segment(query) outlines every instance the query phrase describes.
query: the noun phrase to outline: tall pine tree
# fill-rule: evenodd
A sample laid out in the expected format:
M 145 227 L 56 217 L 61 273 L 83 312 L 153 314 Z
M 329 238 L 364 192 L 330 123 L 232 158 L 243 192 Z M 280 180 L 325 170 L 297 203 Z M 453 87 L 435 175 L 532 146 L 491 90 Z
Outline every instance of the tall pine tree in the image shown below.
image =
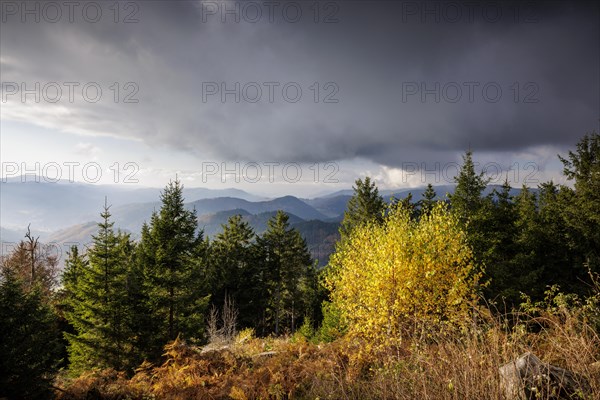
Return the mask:
M 256 327 L 260 322 L 266 303 L 265 294 L 264 272 L 258 258 L 258 254 L 256 242 L 256 235 L 251 226 L 238 215 L 233 215 L 228 221 L 221 232 L 214 239 L 211 244 L 210 278 L 211 282 L 212 303 L 219 309 L 223 307 L 226 296 L 232 300 L 237 308 L 238 314 L 238 322 L 241 327 Z
M 53 397 L 50 389 L 52 381 L 58 369 L 58 363 L 61 351 L 60 334 L 57 322 L 57 317 L 44 298 L 41 285 L 30 286 L 31 281 L 20 278 L 14 270 L 7 268 L 3 268 L 0 272 L 0 398 L 17 399 L 47 399 Z
M 437 201 L 435 199 L 437 195 L 431 183 L 429 183 L 426 189 L 422 195 L 422 199 L 418 201 L 419 209 L 421 215 L 428 215 Z
M 584 267 L 578 273 L 581 279 L 585 279 L 584 275 L 586 267 L 597 273 L 600 273 L 600 134 L 592 133 L 584 136 L 579 142 L 575 152 L 570 151 L 566 158 L 559 157 L 564 166 L 564 173 L 568 180 L 574 181 L 574 195 L 571 201 L 564 210 L 565 220 L 576 238 L 574 245 L 575 249 L 581 256 L 580 264 Z
M 183 187 L 178 179 L 169 183 L 161 194 L 161 209 L 153 214 L 149 225 L 143 227 L 138 258 L 143 276 L 143 291 L 149 315 L 153 317 L 144 321 L 145 326 L 140 329 L 145 337 L 143 341 L 151 358 L 156 358 L 161 355 L 163 346 L 180 335 L 187 340 L 194 341 L 202 340 L 204 335 L 204 314 L 210 297 L 206 293 L 206 270 L 207 244 L 201 231 L 197 233 L 197 219 L 195 211 L 187 210 L 184 205 Z
M 475 170 L 475 165 L 472 158 L 472 151 L 468 150 L 463 157 L 463 162 L 458 176 L 454 178 L 456 185 L 454 192 L 450 197 L 452 208 L 463 221 L 466 221 L 477 214 L 483 206 L 483 201 L 482 194 L 490 180 L 485 178 L 483 172 L 477 174 Z
M 458 175 L 454 178 L 456 186 L 453 194 L 449 196 L 452 210 L 459 218 L 465 227 L 467 234 L 469 243 L 473 250 L 474 256 L 479 267 L 483 267 L 487 264 L 488 252 L 493 233 L 490 226 L 490 220 L 492 216 L 493 203 L 491 195 L 484 197 L 483 193 L 490 181 L 484 177 L 484 173 L 476 173 L 471 150 L 468 150 L 463 157 L 463 163 Z
M 307 310 L 304 300 L 304 281 L 314 275 L 310 269 L 312 262 L 306 243 L 297 230 L 289 227 L 289 216 L 282 211 L 278 211 L 276 215 L 268 221 L 268 228 L 258 241 L 264 252 L 265 272 L 268 291 L 268 300 L 267 317 L 271 329 L 276 335 L 285 331 L 294 331 L 298 326 L 298 322 Z
M 502 308 L 506 302 L 509 307 L 520 297 L 518 291 L 513 290 L 514 282 L 514 271 L 512 271 L 512 261 L 517 251 L 515 243 L 516 231 L 515 223 L 516 213 L 510 185 L 507 178 L 500 190 L 493 189 L 493 206 L 490 217 L 486 219 L 488 223 L 488 231 L 492 233 L 487 241 L 488 245 L 484 255 L 486 262 L 486 278 L 490 279 L 489 285 L 485 289 L 486 298 L 494 300 L 498 300 Z
M 131 341 L 131 306 L 128 300 L 128 269 L 127 258 L 123 255 L 130 250 L 130 237 L 119 232 L 115 234 L 110 217 L 109 207 L 105 205 L 104 210 L 101 214 L 102 221 L 98 225 L 99 229 L 97 234 L 93 236 L 93 245 L 88 251 L 86 263 L 80 259 L 76 253 L 72 253 L 63 278 L 64 289 L 70 296 L 65 315 L 69 323 L 74 327 L 75 333 L 65 333 L 69 343 L 69 357 L 72 370 L 77 371 L 99 368 L 114 368 L 120 370 L 131 368 L 135 362 L 134 351 Z
M 569 207 L 570 201 L 565 201 L 564 195 L 571 190 L 565 187 L 559 187 L 551 181 L 539 185 L 538 204 L 539 243 L 538 260 L 543 267 L 543 276 L 541 280 L 547 285 L 558 284 L 564 292 L 585 294 L 586 283 L 587 271 L 583 265 L 577 263 L 577 255 L 573 245 L 570 241 L 569 228 L 564 217 L 564 210 Z
M 380 195 L 375 183 L 371 181 L 370 177 L 365 177 L 364 181 L 360 179 L 355 180 L 354 193 L 348 203 L 340 228 L 340 232 L 343 238 L 349 235 L 353 228 L 357 226 L 373 220 L 379 222 L 383 222 L 385 207 L 385 203 L 383 199 Z

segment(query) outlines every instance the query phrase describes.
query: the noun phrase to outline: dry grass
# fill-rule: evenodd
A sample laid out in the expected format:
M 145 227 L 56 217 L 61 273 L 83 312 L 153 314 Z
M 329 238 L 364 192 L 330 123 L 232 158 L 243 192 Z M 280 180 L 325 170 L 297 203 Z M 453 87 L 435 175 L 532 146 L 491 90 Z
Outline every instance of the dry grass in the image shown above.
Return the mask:
M 533 310 L 530 314 L 517 316 L 517 322 L 508 327 L 504 319 L 493 317 L 490 312 L 479 313 L 477 325 L 467 331 L 423 336 L 405 340 L 402 347 L 379 354 L 364 354 L 359 343 L 350 343 L 345 340 L 324 344 L 312 344 L 300 337 L 253 339 L 247 332 L 242 332 L 235 343 L 226 348 L 206 351 L 186 345 L 182 340 L 167 345 L 164 363 L 159 366 L 143 365 L 131 379 L 114 371 L 103 371 L 84 375 L 74 380 L 57 383 L 66 391 L 57 393 L 60 399 L 256 399 L 442 399 L 502 399 L 497 367 L 530 350 L 543 360 L 578 373 L 589 381 L 592 391 L 587 398 L 600 400 L 600 338 L 587 317 L 578 310 L 558 307 L 551 310 Z

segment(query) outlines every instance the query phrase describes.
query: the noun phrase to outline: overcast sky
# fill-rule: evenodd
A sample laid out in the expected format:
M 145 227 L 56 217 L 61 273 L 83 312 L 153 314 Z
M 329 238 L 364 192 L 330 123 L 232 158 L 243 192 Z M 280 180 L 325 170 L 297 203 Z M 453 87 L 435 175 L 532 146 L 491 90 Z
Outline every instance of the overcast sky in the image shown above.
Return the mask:
M 556 153 L 566 154 L 586 132 L 598 131 L 600 120 L 600 15 L 598 5 L 582 2 L 553 2 L 531 5 L 526 2 L 356 1 L 259 1 L 253 2 L 177 1 L 15 2 L 1 0 L 0 71 L 2 86 L 0 148 L 3 178 L 38 168 L 49 176 L 91 182 L 162 186 L 177 174 L 187 186 L 235 187 L 266 195 L 292 194 L 306 196 L 349 187 L 356 178 L 371 174 L 384 189 L 449 183 L 464 150 L 472 148 L 475 159 L 500 183 L 507 176 L 514 187 L 552 179 L 564 184 Z

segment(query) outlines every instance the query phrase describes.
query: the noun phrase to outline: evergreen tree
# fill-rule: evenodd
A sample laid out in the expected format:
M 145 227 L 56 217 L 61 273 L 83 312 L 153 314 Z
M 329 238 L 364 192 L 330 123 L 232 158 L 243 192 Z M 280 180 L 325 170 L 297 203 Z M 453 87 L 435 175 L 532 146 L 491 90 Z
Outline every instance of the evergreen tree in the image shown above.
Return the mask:
M 437 195 L 431 183 L 429 183 L 425 191 L 422 195 L 422 199 L 418 203 L 420 210 L 420 215 L 428 215 L 435 204 L 436 203 L 435 199 Z
M 484 173 L 476 174 L 475 167 L 472 157 L 472 151 L 468 150 L 463 157 L 463 162 L 458 176 L 454 178 L 456 185 L 455 191 L 450 197 L 452 208 L 463 221 L 465 221 L 476 214 L 480 210 L 483 205 L 482 194 L 490 180 L 484 178 Z
M 569 207 L 570 201 L 565 201 L 565 195 L 568 189 L 564 187 L 558 187 L 551 181 L 539 185 L 538 212 L 539 233 L 540 237 L 539 242 L 538 261 L 544 266 L 542 281 L 547 285 L 558 284 L 563 291 L 570 293 L 578 292 L 583 294 L 582 287 L 585 287 L 584 280 L 587 276 L 587 272 L 583 266 L 576 263 L 577 257 L 573 244 L 570 240 L 569 228 L 564 217 L 564 210 Z
M 238 321 L 241 327 L 254 327 L 258 325 L 265 307 L 265 299 L 264 274 L 257 256 L 256 235 L 248 223 L 239 215 L 230 216 L 227 224 L 223 226 L 223 231 L 217 235 L 211 244 L 211 263 L 210 271 L 212 302 L 218 309 L 222 308 L 226 297 L 231 298 L 238 309 Z
M 93 245 L 87 255 L 88 260 L 87 264 L 80 259 L 76 253 L 72 252 L 63 281 L 66 292 L 70 294 L 66 318 L 76 331 L 72 334 L 66 333 L 69 344 L 69 356 L 72 370 L 77 371 L 99 368 L 114 368 L 122 371 L 132 366 L 136 362 L 132 359 L 134 351 L 131 341 L 131 315 L 128 294 L 128 267 L 126 253 L 132 251 L 129 236 L 121 233 L 115 234 L 110 217 L 109 207 L 105 205 L 104 210 L 101 214 L 102 221 L 98 225 L 99 229 L 97 234 L 93 236 Z
M 580 264 L 585 267 L 589 267 L 593 272 L 600 272 L 600 134 L 592 133 L 583 137 L 578 143 L 576 152 L 570 151 L 566 158 L 559 157 L 564 166 L 564 173 L 567 179 L 574 181 L 574 195 L 571 203 L 567 205 L 564 214 L 566 222 L 576 237 L 574 243 L 575 249 L 581 256 Z M 579 277 L 585 280 L 585 275 Z
M 65 261 L 65 268 L 62 275 L 63 292 L 65 293 L 65 298 L 69 301 L 73 300 L 77 301 L 78 291 L 78 283 L 88 266 L 86 258 L 79 254 L 79 250 L 77 246 L 72 246 L 69 252 L 67 252 L 67 257 Z
M 148 224 L 144 222 L 141 229 L 141 238 L 135 247 L 129 280 L 130 288 L 129 294 L 131 298 L 132 310 L 132 324 L 131 328 L 135 346 L 138 350 L 140 359 L 148 359 L 154 361 L 160 356 L 161 343 L 155 343 L 158 336 L 157 331 L 159 322 L 153 317 L 146 275 L 148 267 L 153 262 L 153 253 L 155 249 Z
M 61 350 L 60 333 L 57 328 L 56 316 L 43 299 L 41 285 L 29 289 L 29 282 L 21 280 L 12 270 L 3 268 L 0 279 L 0 397 L 16 399 L 44 399 L 51 398 L 50 386 L 56 372 Z
M 486 298 L 494 300 L 500 298 L 503 306 L 509 298 L 508 305 L 510 309 L 512 302 L 519 299 L 519 293 L 513 290 L 514 283 L 512 267 L 512 261 L 517 251 L 515 243 L 516 231 L 515 223 L 516 219 L 515 208 L 510 183 L 506 179 L 500 191 L 494 189 L 493 194 L 494 199 L 492 212 L 488 220 L 488 231 L 493 233 L 489 238 L 487 247 L 484 257 L 486 261 L 485 278 L 489 283 L 485 290 Z
M 541 282 L 542 275 L 544 266 L 541 264 L 539 250 L 543 244 L 541 240 L 539 218 L 537 210 L 537 199 L 536 194 L 523 185 L 521 191 L 515 198 L 515 215 L 516 213 L 515 226 L 516 231 L 515 238 L 515 244 L 517 248 L 516 254 L 512 261 L 512 268 L 514 299 L 514 303 L 519 292 L 523 292 L 528 294 L 535 298 L 540 298 L 543 294 L 547 282 Z M 540 283 L 545 286 L 540 287 Z
M 354 193 L 349 201 L 340 227 L 340 231 L 342 238 L 348 235 L 352 229 L 367 222 L 374 220 L 380 223 L 383 221 L 383 214 L 385 210 L 385 203 L 383 199 L 380 195 L 375 183 L 371 181 L 370 177 L 366 177 L 364 181 L 360 179 L 355 180 Z
M 392 208 L 396 207 L 400 207 L 406 209 L 410 214 L 414 218 L 418 218 L 420 211 L 418 208 L 419 203 L 413 203 L 413 197 L 412 192 L 410 192 L 403 198 L 399 198 L 393 197 L 390 204 Z
M 493 205 L 492 194 L 483 198 L 483 193 L 490 179 L 485 179 L 482 171 L 479 175 L 476 173 L 471 151 L 469 149 L 463 157 L 463 164 L 458 174 L 455 178 L 456 185 L 454 193 L 449 196 L 452 210 L 458 217 L 465 227 L 467 234 L 469 243 L 472 247 L 475 259 L 480 268 L 484 268 L 488 261 L 488 250 L 491 246 L 493 231 L 491 231 L 490 220 L 492 216 Z
M 89 266 L 85 255 L 80 255 L 79 250 L 75 245 L 67 253 L 67 257 L 65 261 L 65 267 L 61 277 L 62 287 L 58 294 L 58 299 L 57 306 L 64 319 L 67 313 L 72 313 L 79 302 L 83 301 L 82 294 L 83 281 L 83 276 Z M 69 328 L 66 332 L 73 334 L 75 331 L 69 323 Z
M 183 188 L 178 179 L 167 185 L 161 196 L 162 205 L 160 211 L 153 214 L 149 225 L 143 228 L 138 258 L 143 276 L 143 292 L 151 320 L 143 321 L 144 326 L 139 328 L 145 337 L 141 340 L 147 347 L 149 356 L 154 359 L 160 357 L 164 345 L 180 336 L 192 341 L 201 340 L 204 334 L 204 315 L 209 298 L 206 294 L 206 271 L 207 245 L 202 232 L 197 233 L 197 219 L 195 211 L 187 210 L 184 205 Z
M 63 353 L 62 355 L 63 363 L 62 367 L 68 367 L 68 362 L 69 356 L 68 352 L 69 348 L 67 339 L 68 335 L 75 335 L 76 331 L 74 327 L 69 321 L 67 314 L 73 314 L 76 304 L 82 300 L 80 296 L 82 292 L 79 287 L 79 283 L 83 281 L 82 277 L 85 271 L 88 267 L 88 263 L 85 254 L 81 255 L 77 246 L 72 246 L 68 252 L 65 261 L 65 266 L 61 278 L 62 288 L 57 292 L 55 305 L 59 320 L 59 326 L 63 336 Z
M 288 215 L 279 210 L 276 215 L 268 221 L 268 228 L 258 241 L 264 252 L 265 274 L 268 291 L 268 303 L 267 316 L 272 330 L 276 335 L 287 329 L 293 332 L 298 325 L 299 319 L 305 315 L 306 305 L 304 301 L 304 294 L 305 282 L 310 276 L 311 258 L 306 243 L 297 230 L 289 227 Z

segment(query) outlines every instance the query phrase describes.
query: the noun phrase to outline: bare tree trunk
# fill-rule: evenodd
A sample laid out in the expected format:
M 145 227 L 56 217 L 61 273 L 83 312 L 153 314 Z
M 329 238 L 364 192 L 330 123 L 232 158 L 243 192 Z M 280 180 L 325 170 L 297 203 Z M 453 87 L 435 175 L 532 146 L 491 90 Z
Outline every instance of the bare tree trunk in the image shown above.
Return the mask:
M 292 300 L 291 320 L 291 331 L 294 332 L 295 330 L 295 323 L 294 306 L 294 300 Z
M 169 323 L 168 321 L 169 327 L 169 337 L 170 341 L 176 339 L 173 337 L 174 333 L 174 298 L 174 290 L 172 286 L 169 289 Z
M 278 335 L 279 331 L 279 324 L 280 312 L 281 304 L 280 293 L 280 289 L 279 284 L 278 284 L 276 292 L 276 297 L 277 301 L 276 308 L 275 329 L 275 334 Z
M 39 235 L 38 237 L 34 239 L 31 234 L 30 228 L 30 224 L 29 224 L 27 229 L 27 233 L 25 235 L 29 242 L 29 246 L 31 266 L 30 277 L 31 281 L 30 282 L 30 286 L 34 286 L 33 285 L 35 278 L 35 251 L 37 247 L 39 238 Z

